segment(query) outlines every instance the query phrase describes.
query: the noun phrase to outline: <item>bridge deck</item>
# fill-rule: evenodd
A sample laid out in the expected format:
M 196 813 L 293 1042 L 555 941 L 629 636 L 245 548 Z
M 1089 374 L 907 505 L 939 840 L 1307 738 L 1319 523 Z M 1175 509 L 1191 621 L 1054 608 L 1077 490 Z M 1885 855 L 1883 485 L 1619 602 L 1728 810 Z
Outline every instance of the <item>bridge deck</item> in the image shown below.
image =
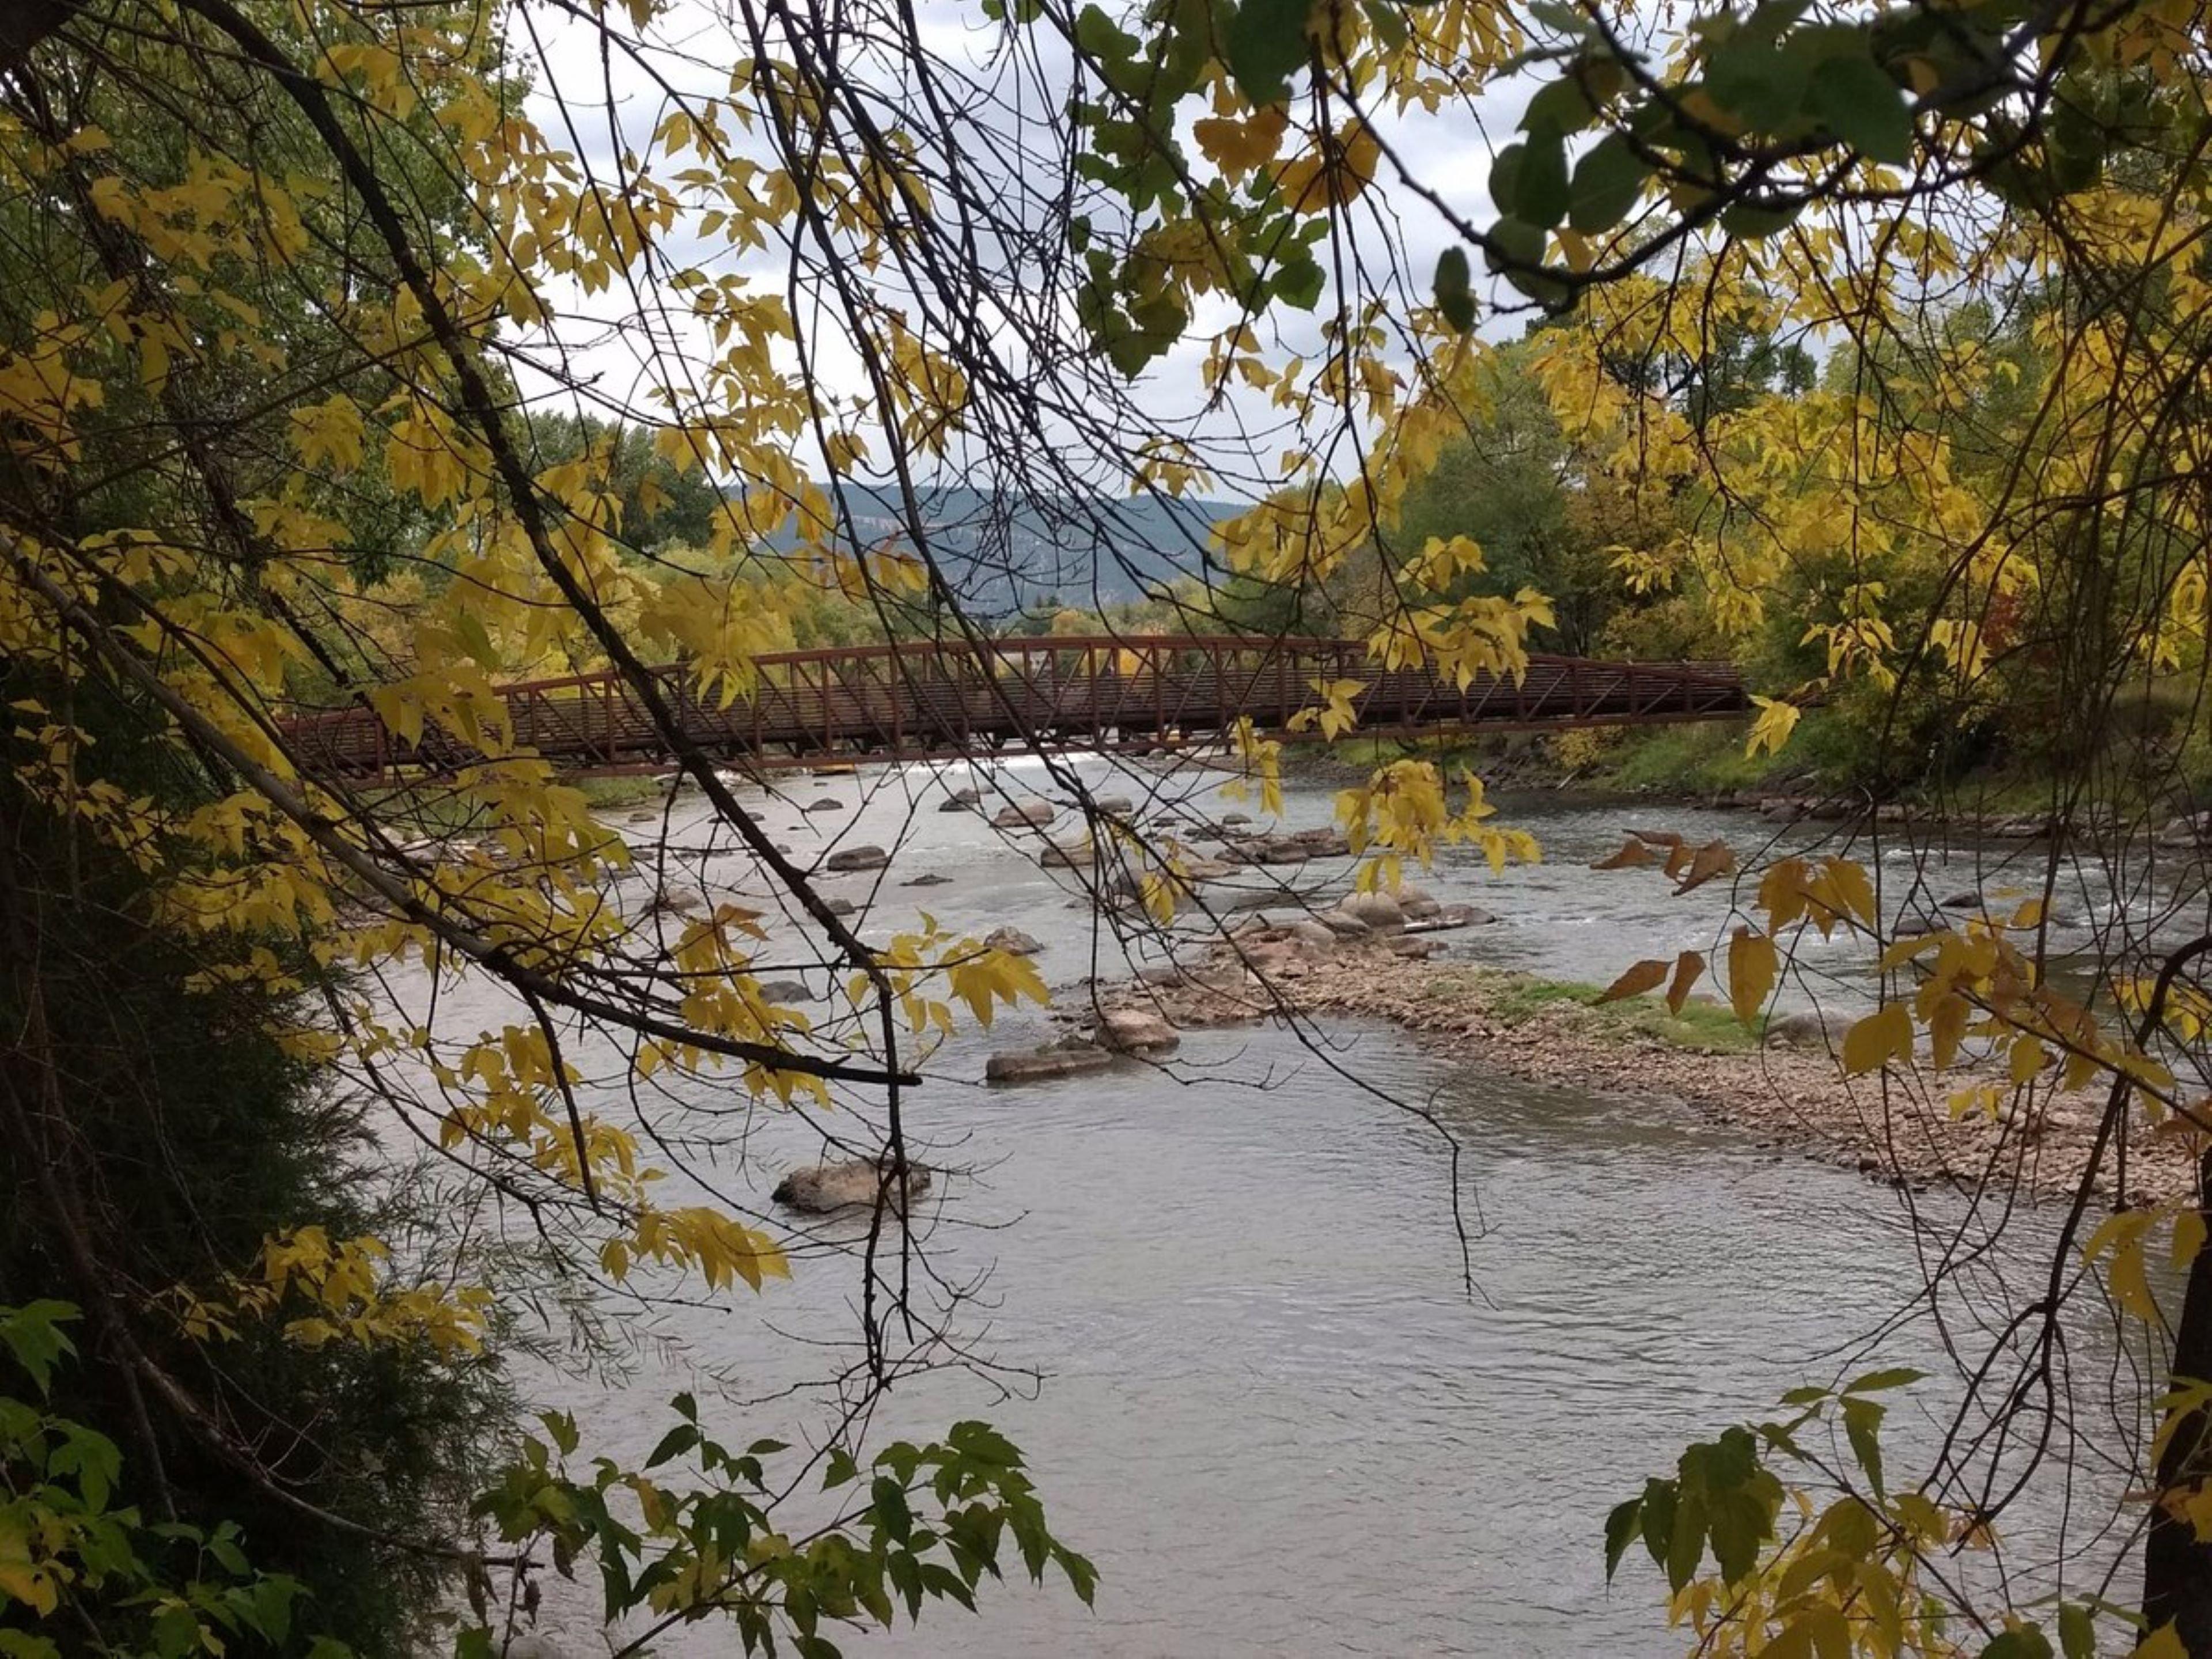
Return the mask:
M 1158 635 L 1085 636 L 896 643 L 763 656 L 756 693 L 725 706 L 700 694 L 680 664 L 655 671 L 689 737 L 716 757 L 764 768 L 866 758 L 909 760 L 962 757 L 1030 742 L 1139 751 L 1225 731 L 1246 715 L 1261 732 L 1281 732 L 1293 714 L 1319 701 L 1314 683 L 1355 679 L 1365 688 L 1352 700 L 1364 735 L 1396 735 L 1462 728 L 1516 730 L 1723 720 L 1748 713 L 1748 699 L 1735 668 L 1723 662 L 1638 664 L 1533 654 L 1522 681 L 1478 673 L 1466 687 L 1428 667 L 1382 671 L 1358 641 Z M 609 773 L 665 766 L 673 757 L 632 689 L 612 672 L 602 672 L 503 687 L 514 744 L 574 771 Z M 442 732 L 404 743 L 364 706 L 296 716 L 285 727 L 298 763 L 310 775 L 377 781 L 414 770 L 446 771 L 480 757 L 469 745 Z

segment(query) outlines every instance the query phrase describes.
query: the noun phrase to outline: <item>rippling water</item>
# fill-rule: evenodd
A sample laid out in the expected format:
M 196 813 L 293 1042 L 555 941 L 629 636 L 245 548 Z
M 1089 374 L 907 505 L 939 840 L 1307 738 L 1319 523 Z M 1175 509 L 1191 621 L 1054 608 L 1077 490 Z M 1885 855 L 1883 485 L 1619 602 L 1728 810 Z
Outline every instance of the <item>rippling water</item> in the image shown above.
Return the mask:
M 961 1415 L 986 1413 L 1026 1449 L 1057 1528 L 1103 1571 L 1095 1613 L 1059 1589 L 994 1592 L 976 1620 L 952 1609 L 859 1645 L 894 1653 L 1643 1655 L 1681 1651 L 1664 1627 L 1657 1575 L 1633 1560 L 1608 1595 L 1600 1552 L 1602 1515 L 1693 1439 L 1767 1410 L 1783 1389 L 1935 1353 L 1924 1326 L 1863 1342 L 1922 1282 L 1898 1194 L 1691 1121 L 1667 1102 L 1596 1098 L 1488 1073 L 1479 1052 L 1440 1057 L 1388 1030 L 1331 1027 L 1332 1067 L 1278 1031 L 1193 1034 L 1170 1076 L 1133 1063 L 1103 1076 L 997 1092 L 974 1085 L 984 1046 L 963 1041 L 909 1106 L 922 1158 L 948 1170 L 923 1224 L 928 1260 L 947 1280 L 981 1285 L 956 1321 L 984 1358 L 1042 1376 L 1032 1397 L 1003 1398 L 987 1378 L 953 1370 L 899 1388 L 878 1431 L 926 1435 Z M 1673 902 L 1648 872 L 1597 877 L 1576 866 L 1634 823 L 1705 831 L 1696 815 L 1638 807 L 1549 812 L 1540 826 L 1558 861 L 1497 881 L 1456 860 L 1431 884 L 1486 903 L 1505 920 L 1454 942 L 1487 960 L 1601 981 L 1638 956 L 1673 951 L 1725 911 L 1717 894 Z M 797 1279 L 731 1315 L 671 1316 L 667 1328 L 738 1397 L 761 1397 L 823 1373 L 831 1357 L 796 1338 L 852 1333 L 858 1264 L 834 1254 L 800 1262 Z M 959 927 L 1012 921 L 1048 938 L 1047 976 L 1065 982 L 1091 965 L 1088 919 L 973 817 L 921 817 L 921 842 L 893 874 L 935 867 L 953 879 L 923 896 L 883 888 L 885 904 L 921 903 Z M 635 1455 L 665 1427 L 667 1394 L 695 1379 L 681 1366 L 647 1375 L 585 1414 L 593 1443 Z M 731 1180 L 763 1202 L 780 1170 L 817 1154 L 805 1125 L 766 1119 Z M 708 1407 L 741 1437 L 818 1437 L 827 1413 L 799 1397 Z M 1463 1278 L 1446 1149 L 1437 1132 L 1377 1095 L 1425 1103 L 1460 1142 L 1473 1287 Z M 563 1608 L 550 1633 L 559 1651 L 597 1650 L 584 1612 Z M 668 1651 L 718 1653 L 729 1646 L 710 1626 L 678 1635 Z M 1293 821 L 1327 816 L 1318 791 L 1292 799 Z

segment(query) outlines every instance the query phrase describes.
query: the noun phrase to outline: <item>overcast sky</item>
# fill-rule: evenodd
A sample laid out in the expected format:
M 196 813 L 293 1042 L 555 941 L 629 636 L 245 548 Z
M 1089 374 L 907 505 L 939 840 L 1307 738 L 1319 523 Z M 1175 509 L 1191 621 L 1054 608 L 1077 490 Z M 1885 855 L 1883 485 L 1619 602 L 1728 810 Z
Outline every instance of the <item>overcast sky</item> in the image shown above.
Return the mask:
M 611 177 L 617 143 L 639 152 L 669 106 L 646 70 L 616 53 L 603 62 L 596 32 L 534 6 L 526 10 L 538 33 L 518 33 L 516 52 L 538 64 L 530 112 L 556 144 L 580 149 L 601 177 Z M 626 292 L 586 296 L 573 287 L 550 290 L 563 316 L 558 335 L 572 364 L 609 404 L 647 408 L 647 392 L 678 362 L 703 360 L 705 339 L 686 318 L 671 327 L 659 293 L 641 306 Z M 1238 387 L 1219 408 L 1204 409 L 1200 372 L 1207 335 L 1233 321 L 1232 307 L 1218 298 L 1200 305 L 1190 339 L 1151 366 L 1137 392 L 1145 418 L 1164 430 L 1199 434 L 1217 453 L 1244 457 L 1234 470 L 1250 482 L 1275 477 L 1279 453 L 1291 440 L 1262 397 Z M 1528 89 L 1511 86 L 1491 96 L 1478 112 L 1381 117 L 1376 128 L 1416 173 L 1436 185 L 1474 218 L 1485 216 L 1492 136 L 1509 143 Z M 1019 69 L 1002 52 L 1003 31 L 981 15 L 979 0 L 917 0 L 917 21 L 929 51 L 945 65 L 1034 113 L 1065 98 L 1066 59 L 1036 52 Z M 729 64 L 750 53 L 743 15 L 726 0 L 679 0 L 654 24 L 653 69 L 690 96 L 726 94 Z M 1385 181 L 1351 216 L 1364 255 L 1373 265 L 1399 258 L 1416 295 L 1425 295 L 1437 256 L 1452 239 L 1434 211 Z M 786 248 L 738 255 L 719 241 L 672 242 L 665 251 L 672 260 L 719 274 L 735 270 L 771 293 L 786 289 Z M 817 380 L 836 395 L 858 397 L 866 385 L 856 355 L 832 332 L 817 336 Z M 977 169 L 1023 167 L 1009 113 L 1000 140 L 979 129 L 967 159 Z M 1310 355 L 1320 343 L 1316 319 L 1287 313 L 1278 321 L 1282 351 Z M 1517 335 L 1521 319 L 1489 318 L 1485 332 Z M 810 474 L 822 476 L 821 457 L 809 445 L 800 458 Z M 757 135 L 741 146 L 766 164 L 769 149 Z M 1081 447 L 1065 422 L 1054 422 L 1061 442 Z M 1060 181 L 1029 176 L 1020 181 L 1047 191 Z M 878 68 L 878 78 L 896 93 L 890 70 Z

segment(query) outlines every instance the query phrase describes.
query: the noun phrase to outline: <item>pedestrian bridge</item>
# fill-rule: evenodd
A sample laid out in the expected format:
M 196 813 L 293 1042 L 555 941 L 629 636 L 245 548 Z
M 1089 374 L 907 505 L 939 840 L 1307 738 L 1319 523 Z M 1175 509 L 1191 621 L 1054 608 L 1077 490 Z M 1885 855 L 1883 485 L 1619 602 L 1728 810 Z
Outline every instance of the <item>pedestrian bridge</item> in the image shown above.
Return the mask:
M 862 760 L 946 760 L 1036 746 L 1141 752 L 1214 741 L 1247 716 L 1261 733 L 1281 733 L 1295 714 L 1322 701 L 1317 687 L 1351 679 L 1363 689 L 1350 699 L 1361 735 L 1391 737 L 1721 720 L 1747 714 L 1750 704 L 1737 670 L 1723 662 L 1630 663 L 1533 653 L 1522 679 L 1479 673 L 1466 684 L 1429 667 L 1379 669 L 1362 641 L 1222 635 L 1100 635 L 895 642 L 763 655 L 755 692 L 720 707 L 679 663 L 654 670 L 686 736 L 720 761 L 754 769 Z M 609 774 L 668 767 L 675 756 L 633 687 L 608 671 L 502 687 L 514 744 L 574 773 Z M 359 703 L 289 719 L 284 730 L 301 769 L 313 776 L 378 781 L 454 769 L 482 757 L 471 746 L 441 731 L 407 742 Z

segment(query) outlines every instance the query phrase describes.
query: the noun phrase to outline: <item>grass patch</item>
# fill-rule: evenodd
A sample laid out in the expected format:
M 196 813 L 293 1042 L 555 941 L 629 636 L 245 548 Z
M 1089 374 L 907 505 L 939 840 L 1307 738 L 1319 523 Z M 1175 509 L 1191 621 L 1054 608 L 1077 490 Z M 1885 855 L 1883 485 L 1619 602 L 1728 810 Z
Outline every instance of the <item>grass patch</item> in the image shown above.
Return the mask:
M 643 774 L 629 775 L 576 780 L 575 786 L 593 809 L 613 809 L 658 803 L 664 793 L 657 777 Z
M 1467 969 L 1445 973 L 1431 981 L 1423 991 L 1427 1000 L 1469 1002 L 1501 1024 L 1515 1027 L 1547 1012 L 1568 1009 L 1567 1024 L 1597 1037 L 1645 1036 L 1685 1050 L 1712 1054 L 1748 1053 L 1758 1046 L 1759 1034 L 1744 1027 L 1728 1007 L 1693 996 L 1678 1017 L 1669 1013 L 1662 999 L 1655 994 L 1596 1006 L 1602 986 L 1492 969 Z

